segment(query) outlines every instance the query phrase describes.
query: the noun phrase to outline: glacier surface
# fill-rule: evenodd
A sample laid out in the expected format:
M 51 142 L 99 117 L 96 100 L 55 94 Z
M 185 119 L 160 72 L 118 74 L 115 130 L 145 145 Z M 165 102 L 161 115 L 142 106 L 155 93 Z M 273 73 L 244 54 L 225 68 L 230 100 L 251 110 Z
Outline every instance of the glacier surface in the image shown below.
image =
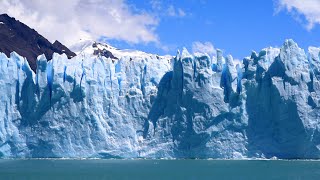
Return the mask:
M 281 48 L 267 48 L 258 53 L 252 52 L 251 56 L 244 58 L 241 64 L 236 63 L 230 55 L 224 57 L 223 52 L 217 49 L 217 57 L 210 58 L 207 54 L 190 55 L 185 48 L 174 57 L 159 56 L 136 51 L 120 51 L 114 48 L 107 49 L 118 58 L 114 59 L 92 54 L 94 50 L 90 42 L 84 42 L 78 51 L 78 56 L 70 59 L 63 55 L 54 54 L 53 59 L 48 62 L 44 55 L 38 57 L 36 74 L 32 71 L 26 59 L 13 52 L 8 58 L 4 53 L 0 53 L 0 156 L 6 158 L 28 157 L 35 158 L 57 157 L 86 158 L 94 157 L 103 158 L 224 158 L 236 159 L 247 158 L 320 158 L 320 58 L 320 48 L 310 47 L 307 54 L 293 40 L 286 40 Z M 100 43 L 94 48 L 103 48 Z

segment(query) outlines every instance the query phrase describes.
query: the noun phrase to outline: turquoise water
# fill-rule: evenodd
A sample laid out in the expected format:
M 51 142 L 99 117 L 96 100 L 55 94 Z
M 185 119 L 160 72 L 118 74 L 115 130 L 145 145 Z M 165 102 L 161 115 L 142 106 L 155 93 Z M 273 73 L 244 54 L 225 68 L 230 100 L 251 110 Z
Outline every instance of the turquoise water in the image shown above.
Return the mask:
M 243 160 L 239 161 L 229 160 L 0 160 L 0 179 L 8 180 L 13 179 L 42 179 L 46 180 L 55 179 L 75 179 L 79 180 L 84 179 L 147 179 L 153 180 L 158 179 L 211 179 L 252 179 L 257 180 L 270 179 L 293 180 L 320 179 L 320 161 L 283 161 L 279 160 L 273 161 L 247 161 Z

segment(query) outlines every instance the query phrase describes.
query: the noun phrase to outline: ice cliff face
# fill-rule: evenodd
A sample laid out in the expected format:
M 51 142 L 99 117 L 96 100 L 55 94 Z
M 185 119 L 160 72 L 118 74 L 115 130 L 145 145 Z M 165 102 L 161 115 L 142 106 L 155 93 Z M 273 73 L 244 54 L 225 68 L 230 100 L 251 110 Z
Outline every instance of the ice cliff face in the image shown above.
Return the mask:
M 310 47 L 307 55 L 293 40 L 287 40 L 281 49 L 267 48 L 244 59 L 242 64 L 236 64 L 231 56 L 224 57 L 219 49 L 214 61 L 206 55 L 191 55 L 185 49 L 175 57 L 171 58 L 130 51 L 121 51 L 109 47 L 103 50 L 100 43 L 94 47 L 86 45 L 79 50 L 77 58 L 69 59 L 64 55 L 55 54 L 48 63 L 44 56 L 38 56 L 36 75 L 31 69 L 27 61 L 14 52 L 9 58 L 0 53 L 0 99 L 0 153 L 2 157 L 114 157 L 133 158 L 137 157 L 156 158 L 242 158 L 263 157 L 270 158 L 274 156 L 281 158 L 320 158 L 320 80 L 320 62 L 319 58 L 320 48 Z M 96 51 L 98 55 L 91 55 Z

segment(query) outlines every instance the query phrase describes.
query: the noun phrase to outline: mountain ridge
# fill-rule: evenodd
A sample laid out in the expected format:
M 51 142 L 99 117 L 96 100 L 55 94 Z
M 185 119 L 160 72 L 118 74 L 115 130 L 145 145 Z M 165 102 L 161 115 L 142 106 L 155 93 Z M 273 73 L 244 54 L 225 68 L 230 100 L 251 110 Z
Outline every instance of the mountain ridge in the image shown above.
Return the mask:
M 42 54 L 46 54 L 45 55 L 47 59 L 51 59 L 54 52 L 61 54 L 65 53 L 69 59 L 77 55 L 63 45 L 58 41 L 55 41 L 53 44 L 37 32 L 36 30 L 32 29 L 23 23 L 11 17 L 6 14 L 0 14 L 0 22 L 2 22 L 0 25 L 0 52 L 2 52 L 9 56 L 11 52 L 15 51 L 16 52 L 27 59 L 29 63 L 32 70 L 36 72 L 37 63 L 36 62 L 37 57 Z

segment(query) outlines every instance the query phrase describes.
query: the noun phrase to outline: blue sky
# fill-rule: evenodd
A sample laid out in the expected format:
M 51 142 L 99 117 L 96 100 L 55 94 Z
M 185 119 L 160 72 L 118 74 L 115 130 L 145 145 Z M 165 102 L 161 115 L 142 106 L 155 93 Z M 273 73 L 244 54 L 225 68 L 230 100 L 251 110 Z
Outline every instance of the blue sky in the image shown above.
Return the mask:
M 215 48 L 223 49 L 226 54 L 231 54 L 237 58 L 242 58 L 251 54 L 252 49 L 258 51 L 265 47 L 271 46 L 278 47 L 282 45 L 285 39 L 292 38 L 302 47 L 306 49 L 309 45 L 320 46 L 320 26 L 316 25 L 311 29 L 306 28 L 306 21 L 304 16 L 295 17 L 296 15 L 284 10 L 277 13 L 277 4 L 271 0 L 228 0 L 220 1 L 212 0 L 202 1 L 196 0 L 174 1 L 167 0 L 161 1 L 165 9 L 170 4 L 177 8 L 182 8 L 186 15 L 182 17 L 178 17 L 166 16 L 162 17 L 156 30 L 162 45 L 170 47 L 169 53 L 174 54 L 176 50 L 182 47 L 186 47 L 192 52 L 192 44 L 197 41 L 202 42 L 211 42 Z M 142 44 L 132 45 L 112 41 L 120 46 L 131 48 L 144 49 L 142 50 L 163 54 L 167 52 L 149 43 L 145 45 Z M 130 1 L 135 4 L 138 8 L 152 10 L 151 4 L 146 1 L 134 1 Z
M 40 0 L 27 1 L 21 0 L 0 0 L 0 13 L 6 13 L 27 24 L 52 41 L 56 39 L 69 46 L 83 39 L 103 40 L 118 48 L 124 48 L 137 49 L 162 55 L 167 54 L 175 55 L 177 50 L 186 47 L 192 52 L 201 51 L 214 54 L 213 47 L 222 49 L 226 55 L 231 54 L 236 58 L 240 59 L 251 54 L 252 50 L 258 51 L 267 46 L 280 47 L 285 39 L 292 38 L 305 50 L 309 46 L 320 46 L 320 0 L 190 0 L 67 0 L 44 1 Z

